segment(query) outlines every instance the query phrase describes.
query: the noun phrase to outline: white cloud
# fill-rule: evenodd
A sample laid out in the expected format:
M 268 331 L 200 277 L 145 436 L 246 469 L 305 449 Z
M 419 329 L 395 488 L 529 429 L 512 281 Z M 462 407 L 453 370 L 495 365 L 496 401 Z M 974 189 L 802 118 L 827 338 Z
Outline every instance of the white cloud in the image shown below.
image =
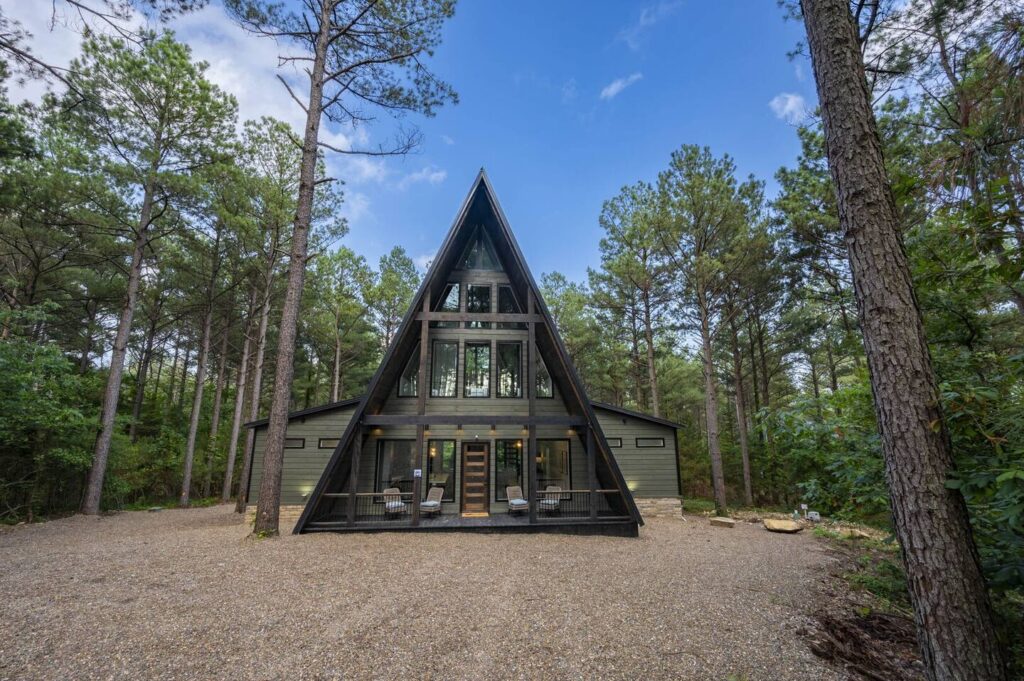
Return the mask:
M 448 135 L 442 134 L 441 136 L 441 140 L 447 145 L 453 145 L 455 144 L 455 140 L 451 137 Z
M 682 4 L 681 0 L 673 0 L 660 2 L 655 5 L 649 6 L 642 9 L 637 21 L 623 28 L 617 35 L 617 39 L 625 43 L 631 49 L 635 51 L 641 49 L 643 34 L 650 28 L 671 14 Z
M 421 270 L 426 271 L 432 262 L 436 254 L 437 251 L 426 254 L 422 254 L 417 256 L 413 259 L 416 266 Z
M 800 124 L 807 116 L 807 107 L 803 96 L 793 93 L 780 93 L 769 102 L 769 106 L 778 118 L 792 125 Z
M 600 99 L 605 100 L 610 100 L 616 96 L 629 86 L 642 79 L 642 73 L 637 72 L 625 77 L 614 80 L 602 89 L 600 95 Z
M 421 169 L 405 176 L 398 182 L 398 188 L 402 190 L 406 189 L 411 185 L 424 182 L 433 185 L 441 184 L 447 177 L 447 171 L 433 166 L 426 166 Z
M 360 192 L 349 192 L 345 191 L 344 201 L 340 206 L 339 211 L 348 221 L 350 228 L 362 221 L 366 220 L 372 216 L 369 197 Z

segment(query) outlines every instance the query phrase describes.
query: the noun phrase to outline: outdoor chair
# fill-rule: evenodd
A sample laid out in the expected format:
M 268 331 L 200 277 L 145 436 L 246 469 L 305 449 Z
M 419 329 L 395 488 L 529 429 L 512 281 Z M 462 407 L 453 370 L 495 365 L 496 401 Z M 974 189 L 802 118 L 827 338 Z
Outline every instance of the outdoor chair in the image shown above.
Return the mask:
M 529 503 L 524 497 L 521 486 L 506 486 L 506 494 L 508 501 L 508 513 L 510 514 L 528 511 L 529 507 Z
M 399 488 L 393 487 L 383 490 L 384 512 L 386 518 L 396 517 L 402 515 L 406 509 L 406 505 L 401 499 L 401 493 Z
M 560 502 L 562 490 L 561 486 L 554 486 L 548 485 L 538 505 L 540 511 L 551 514 L 560 511 Z
M 444 487 L 434 486 L 429 491 L 426 499 L 420 503 L 420 509 L 421 515 L 428 516 L 433 516 L 439 514 L 442 509 L 442 503 Z

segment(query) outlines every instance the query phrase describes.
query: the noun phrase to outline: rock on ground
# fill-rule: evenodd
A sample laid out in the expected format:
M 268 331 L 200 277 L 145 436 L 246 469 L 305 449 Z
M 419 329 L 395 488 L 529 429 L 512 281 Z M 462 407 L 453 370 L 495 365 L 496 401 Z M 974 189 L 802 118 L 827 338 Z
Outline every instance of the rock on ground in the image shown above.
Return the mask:
M 0 679 L 320 679 L 324 678 L 547 679 L 841 679 L 843 675 L 814 656 L 795 630 L 810 626 L 814 585 L 832 559 L 826 547 L 808 536 L 780 537 L 744 523 L 728 534 L 702 523 L 656 518 L 643 528 L 639 539 L 548 535 L 412 534 L 320 534 L 256 541 L 245 539 L 250 529 L 226 506 L 72 518 L 0 531 Z

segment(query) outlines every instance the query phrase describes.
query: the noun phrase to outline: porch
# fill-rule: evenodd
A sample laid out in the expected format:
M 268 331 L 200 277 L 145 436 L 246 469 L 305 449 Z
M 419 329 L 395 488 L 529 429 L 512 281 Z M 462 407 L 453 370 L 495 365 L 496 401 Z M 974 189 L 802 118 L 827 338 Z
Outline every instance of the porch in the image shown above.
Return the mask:
M 491 502 L 487 511 L 461 512 L 457 504 L 443 503 L 437 513 L 424 512 L 425 508 L 414 503 L 416 492 L 401 493 L 366 492 L 325 494 L 325 501 L 332 506 L 331 511 L 307 523 L 306 532 L 325 531 L 334 532 L 357 531 L 464 531 L 521 533 L 534 532 L 557 532 L 571 534 L 594 534 L 624 536 L 637 536 L 637 524 L 625 508 L 619 490 L 565 490 L 539 492 L 538 505 L 527 499 L 528 507 L 510 513 L 507 502 Z

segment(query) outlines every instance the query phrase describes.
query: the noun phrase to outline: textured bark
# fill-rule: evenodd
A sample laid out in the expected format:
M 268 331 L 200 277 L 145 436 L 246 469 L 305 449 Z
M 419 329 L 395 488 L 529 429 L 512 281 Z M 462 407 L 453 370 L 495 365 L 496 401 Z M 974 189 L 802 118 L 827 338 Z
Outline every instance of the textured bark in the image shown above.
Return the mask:
M 191 357 L 191 348 L 186 346 L 184 355 L 179 385 L 175 405 L 175 409 L 178 414 L 182 414 L 185 397 L 187 390 L 188 375 L 189 369 L 189 364 Z
M 655 362 L 654 341 L 650 292 L 645 290 L 642 297 L 643 303 L 643 314 L 644 334 L 647 352 L 648 377 L 651 395 L 651 408 L 654 416 L 660 416 L 660 405 L 656 366 Z
M 294 357 L 297 322 L 305 273 L 308 239 L 314 197 L 319 125 L 321 120 L 324 68 L 332 25 L 330 20 L 332 3 L 324 2 L 321 7 L 320 23 L 310 78 L 310 88 L 304 137 L 297 206 L 293 230 L 287 283 L 279 332 L 274 387 L 267 432 L 260 492 L 253 534 L 262 535 L 276 535 L 279 530 L 279 503 L 284 444 L 294 368 Z
M 99 513 L 103 485 L 110 449 L 119 399 L 126 352 L 133 318 L 137 303 L 144 253 L 149 241 L 149 231 L 153 205 L 153 196 L 155 189 L 155 168 L 144 186 L 140 217 L 133 248 L 126 293 L 112 350 L 107 382 L 103 399 L 99 430 L 95 444 L 93 458 L 81 506 L 81 513 L 94 515 Z
M 753 506 L 752 486 L 748 436 L 746 422 L 746 411 L 743 386 L 742 367 L 742 359 L 735 319 L 731 317 L 730 324 L 733 365 L 733 378 L 738 431 L 741 453 L 744 483 L 744 498 L 747 506 Z
M 710 323 L 710 315 L 704 302 L 702 293 L 698 291 L 698 303 L 703 353 L 703 362 L 705 389 L 705 414 L 708 448 L 711 463 L 713 488 L 716 511 L 720 516 L 726 512 L 727 501 L 719 436 L 717 383 L 714 370 L 712 341 Z
M 219 443 L 219 432 L 224 388 L 227 376 L 227 357 L 229 330 L 229 320 L 225 320 L 225 324 L 222 334 L 221 344 L 219 352 L 218 371 L 215 383 L 215 392 L 209 434 L 206 447 L 205 472 L 202 494 L 205 499 L 211 496 L 213 459 L 216 449 Z
M 926 672 L 929 679 L 1000 680 L 1008 677 L 993 629 L 991 609 L 962 494 L 944 486 L 954 464 L 922 322 L 899 229 L 897 211 L 886 174 L 856 31 L 846 0 L 803 0 L 802 7 L 821 105 L 829 164 L 837 194 L 841 225 L 844 229 L 883 449 L 895 529 L 902 551 Z
M 204 314 L 201 336 L 200 349 L 197 361 L 194 392 L 185 452 L 182 485 L 178 505 L 183 508 L 189 506 L 195 448 L 202 406 L 211 337 L 212 318 L 213 312 L 209 306 Z
M 238 371 L 235 389 L 235 399 L 232 417 L 232 423 L 224 479 L 222 487 L 221 499 L 224 504 L 230 500 L 233 482 L 234 470 L 237 453 L 237 446 L 241 425 L 248 371 L 249 357 L 251 346 L 251 341 L 248 323 L 245 329 L 241 357 L 239 361 Z M 253 306 L 250 302 L 250 313 Z
M 150 314 L 144 347 L 139 369 L 137 373 L 135 391 L 133 402 L 132 416 L 129 428 L 129 438 L 134 445 L 138 440 L 138 428 L 145 396 L 145 387 L 152 358 L 160 311 L 162 307 L 163 297 L 159 296 Z M 159 380 L 159 372 L 156 379 Z

